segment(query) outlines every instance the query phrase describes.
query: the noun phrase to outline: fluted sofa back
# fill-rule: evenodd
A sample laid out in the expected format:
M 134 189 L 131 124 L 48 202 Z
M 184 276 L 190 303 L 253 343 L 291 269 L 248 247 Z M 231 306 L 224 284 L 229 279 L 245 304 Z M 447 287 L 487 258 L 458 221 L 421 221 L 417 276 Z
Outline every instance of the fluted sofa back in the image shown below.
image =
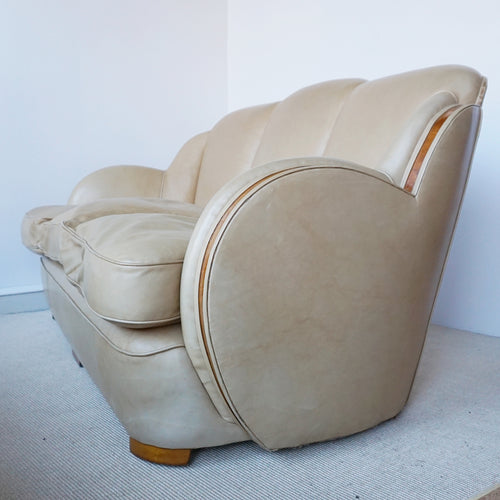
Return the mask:
M 194 137 L 181 150 L 166 173 L 162 197 L 205 205 L 217 190 L 238 174 L 251 168 L 279 159 L 304 156 L 324 156 L 348 160 L 384 173 L 398 186 L 404 187 L 411 167 L 433 123 L 443 112 L 457 105 L 481 105 L 487 81 L 474 70 L 460 66 L 443 66 L 438 68 L 428 68 L 371 81 L 356 79 L 335 80 L 307 87 L 279 102 L 238 110 L 226 116 L 215 125 L 212 130 Z

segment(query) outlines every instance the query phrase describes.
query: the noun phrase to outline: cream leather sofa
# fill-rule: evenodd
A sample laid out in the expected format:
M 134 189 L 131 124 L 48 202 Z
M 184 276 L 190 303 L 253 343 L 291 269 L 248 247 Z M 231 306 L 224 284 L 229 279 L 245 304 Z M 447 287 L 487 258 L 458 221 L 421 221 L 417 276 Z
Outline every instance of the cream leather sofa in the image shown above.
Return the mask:
M 473 69 L 446 65 L 370 81 L 355 79 L 335 80 L 305 88 L 280 102 L 240 110 L 226 116 L 209 131 L 189 140 L 166 171 L 136 166 L 112 166 L 89 175 L 76 186 L 66 206 L 39 207 L 29 212 L 23 222 L 23 241 L 28 248 L 42 255 L 42 277 L 52 312 L 82 362 L 128 432 L 132 452 L 147 460 L 172 464 L 187 464 L 191 450 L 251 439 L 270 450 L 333 439 L 366 429 L 399 414 L 409 395 L 465 187 L 479 127 L 486 80 Z

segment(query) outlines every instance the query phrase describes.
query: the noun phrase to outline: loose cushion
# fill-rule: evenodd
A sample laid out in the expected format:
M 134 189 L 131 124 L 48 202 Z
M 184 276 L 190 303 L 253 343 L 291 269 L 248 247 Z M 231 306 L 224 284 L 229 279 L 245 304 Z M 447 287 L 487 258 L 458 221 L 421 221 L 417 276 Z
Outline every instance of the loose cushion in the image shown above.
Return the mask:
M 130 327 L 143 328 L 179 321 L 179 294 L 181 273 L 184 256 L 191 234 L 202 210 L 193 204 L 157 199 L 123 198 L 101 200 L 75 207 L 45 207 L 27 215 L 23 224 L 23 233 L 27 246 L 61 263 L 69 280 L 80 288 L 90 307 L 101 317 Z

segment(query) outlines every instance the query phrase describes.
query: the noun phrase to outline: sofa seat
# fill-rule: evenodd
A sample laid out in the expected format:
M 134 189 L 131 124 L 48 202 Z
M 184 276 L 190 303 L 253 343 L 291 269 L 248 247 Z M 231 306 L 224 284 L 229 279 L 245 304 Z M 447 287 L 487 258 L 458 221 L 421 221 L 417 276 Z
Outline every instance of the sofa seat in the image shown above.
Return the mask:
M 41 207 L 27 214 L 23 224 L 23 237 L 28 247 L 43 255 L 61 263 L 69 280 L 80 289 L 90 308 L 102 318 L 133 328 L 145 328 L 179 321 L 179 294 L 182 265 L 189 240 L 201 210 L 193 204 L 157 199 L 125 198 L 110 198 L 74 207 Z

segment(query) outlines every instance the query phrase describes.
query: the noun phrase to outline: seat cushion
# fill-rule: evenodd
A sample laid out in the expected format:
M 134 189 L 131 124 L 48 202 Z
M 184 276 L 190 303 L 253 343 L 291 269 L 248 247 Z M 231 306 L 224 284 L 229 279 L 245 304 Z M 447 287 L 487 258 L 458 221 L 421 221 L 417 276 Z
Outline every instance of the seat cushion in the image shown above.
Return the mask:
M 66 215 L 73 207 L 69 205 L 38 206 L 26 213 L 23 219 L 21 230 L 22 241 L 25 246 L 32 251 L 50 258 L 50 259 L 60 262 L 59 239 L 59 235 L 61 227 L 60 223 Z
M 116 198 L 102 200 L 75 207 L 70 207 L 65 211 L 50 209 L 57 216 L 52 219 L 40 209 L 36 214 L 31 214 L 24 233 L 36 235 L 37 241 L 31 242 L 31 247 L 37 245 L 37 251 L 61 263 L 69 280 L 79 287 L 89 306 L 102 318 L 131 327 L 144 328 L 180 321 L 179 300 L 180 280 L 184 256 L 192 232 L 201 212 L 200 208 L 191 204 L 158 199 Z M 37 228 L 29 230 L 30 225 Z

